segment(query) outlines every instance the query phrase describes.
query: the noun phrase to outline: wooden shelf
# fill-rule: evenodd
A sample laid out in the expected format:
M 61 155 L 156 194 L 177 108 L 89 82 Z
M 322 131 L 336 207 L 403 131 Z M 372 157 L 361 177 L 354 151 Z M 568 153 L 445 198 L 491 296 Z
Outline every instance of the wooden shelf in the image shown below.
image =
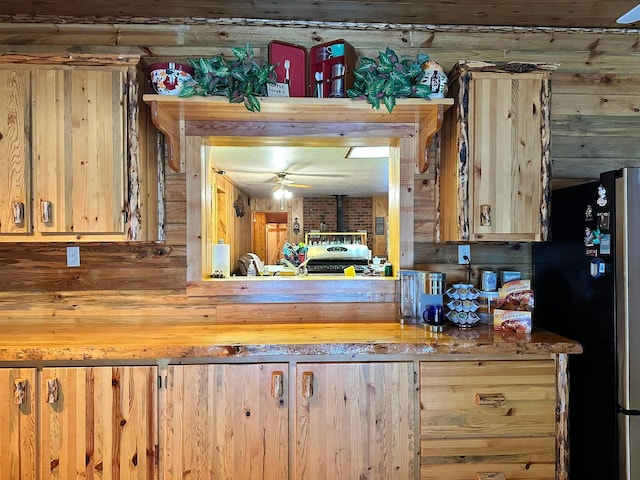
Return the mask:
M 391 114 L 383 107 L 378 111 L 366 102 L 343 98 L 325 99 L 306 97 L 269 97 L 261 98 L 261 112 L 250 112 L 241 104 L 232 104 L 224 97 L 181 97 L 146 94 L 143 99 L 151 108 L 154 125 L 166 135 L 169 151 L 169 163 L 172 169 L 180 171 L 183 138 L 188 135 L 208 137 L 229 138 L 245 137 L 257 142 L 268 142 L 268 138 L 277 138 L 280 143 L 306 141 L 321 138 L 324 145 L 328 143 L 347 145 L 356 144 L 364 138 L 368 139 L 377 138 L 382 144 L 389 139 L 416 135 L 419 139 L 419 152 L 426 152 L 433 135 L 440 130 L 444 112 L 453 105 L 453 98 L 427 100 L 419 99 L 399 99 Z M 419 161 L 421 171 L 425 171 L 428 165 L 427 157 L 421 154 Z

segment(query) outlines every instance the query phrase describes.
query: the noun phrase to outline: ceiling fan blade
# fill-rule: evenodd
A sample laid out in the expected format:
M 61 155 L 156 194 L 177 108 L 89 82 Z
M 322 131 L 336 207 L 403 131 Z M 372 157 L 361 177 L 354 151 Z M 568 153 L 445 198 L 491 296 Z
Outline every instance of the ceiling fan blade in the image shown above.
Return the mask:
M 289 183 L 287 185 L 288 187 L 297 188 L 313 188 L 312 185 L 301 184 Z
M 616 21 L 619 24 L 628 24 L 640 21 L 640 4 L 639 4 L 618 18 Z

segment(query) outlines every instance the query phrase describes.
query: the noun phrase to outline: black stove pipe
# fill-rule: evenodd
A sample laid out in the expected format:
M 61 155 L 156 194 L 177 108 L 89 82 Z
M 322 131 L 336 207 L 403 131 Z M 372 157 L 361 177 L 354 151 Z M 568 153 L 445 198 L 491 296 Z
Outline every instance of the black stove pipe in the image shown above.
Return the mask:
M 337 232 L 342 232 L 346 231 L 345 229 L 344 220 L 343 199 L 345 195 L 333 195 L 336 199 L 337 209 L 336 213 L 337 215 Z

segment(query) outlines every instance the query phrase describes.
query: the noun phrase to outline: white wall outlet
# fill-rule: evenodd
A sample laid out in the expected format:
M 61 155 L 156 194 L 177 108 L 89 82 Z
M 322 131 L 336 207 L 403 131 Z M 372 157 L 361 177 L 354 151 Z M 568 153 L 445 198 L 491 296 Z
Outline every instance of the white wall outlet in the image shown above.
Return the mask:
M 79 246 L 68 246 L 67 249 L 67 267 L 80 267 L 80 255 Z
M 458 264 L 469 264 L 471 259 L 470 245 L 458 245 Z

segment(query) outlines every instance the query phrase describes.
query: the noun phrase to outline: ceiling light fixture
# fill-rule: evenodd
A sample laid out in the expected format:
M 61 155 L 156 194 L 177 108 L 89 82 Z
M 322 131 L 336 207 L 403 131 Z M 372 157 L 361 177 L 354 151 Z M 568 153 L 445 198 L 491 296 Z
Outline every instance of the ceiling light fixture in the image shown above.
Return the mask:
M 365 146 L 363 147 L 351 147 L 347 153 L 346 158 L 385 158 L 389 157 L 389 146 Z
M 292 197 L 292 193 L 281 185 L 273 192 L 274 197 L 277 199 L 288 199 Z
M 618 18 L 616 21 L 619 24 L 628 24 L 640 21 L 640 4 L 634 7 L 630 10 Z

